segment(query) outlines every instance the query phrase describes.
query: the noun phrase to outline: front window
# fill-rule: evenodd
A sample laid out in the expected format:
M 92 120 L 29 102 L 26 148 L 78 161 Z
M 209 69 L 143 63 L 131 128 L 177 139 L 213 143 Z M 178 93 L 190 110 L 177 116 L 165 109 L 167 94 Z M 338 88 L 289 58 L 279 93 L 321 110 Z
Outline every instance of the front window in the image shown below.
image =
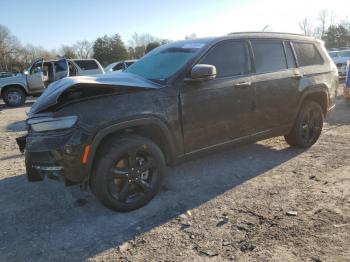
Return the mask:
M 192 58 L 205 46 L 206 42 L 195 42 L 180 42 L 163 46 L 155 49 L 141 59 L 136 62 L 123 71 L 125 72 L 134 74 L 156 82 L 163 82 L 180 70 L 188 61 Z

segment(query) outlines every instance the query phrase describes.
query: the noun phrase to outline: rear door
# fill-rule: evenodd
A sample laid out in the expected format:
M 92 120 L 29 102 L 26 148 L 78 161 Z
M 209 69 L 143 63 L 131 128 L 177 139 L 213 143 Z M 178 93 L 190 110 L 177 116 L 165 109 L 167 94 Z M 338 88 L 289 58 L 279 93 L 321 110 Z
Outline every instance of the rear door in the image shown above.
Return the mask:
M 294 116 L 295 111 L 297 107 L 299 94 L 298 88 L 302 75 L 297 68 L 293 51 L 289 41 L 275 40 L 251 40 L 251 45 L 253 53 L 256 73 L 253 77 L 253 81 L 256 94 L 256 109 L 254 114 L 255 126 L 255 132 L 268 131 L 275 128 L 290 124 Z
M 254 97 L 254 91 L 251 87 L 250 66 L 248 44 L 246 41 L 238 41 L 228 40 L 219 43 L 212 47 L 209 51 L 197 64 L 208 64 L 216 66 L 217 71 L 217 75 L 214 80 L 193 84 L 184 84 L 181 90 L 184 141 L 186 153 L 221 144 L 243 136 L 249 133 L 251 116 Z

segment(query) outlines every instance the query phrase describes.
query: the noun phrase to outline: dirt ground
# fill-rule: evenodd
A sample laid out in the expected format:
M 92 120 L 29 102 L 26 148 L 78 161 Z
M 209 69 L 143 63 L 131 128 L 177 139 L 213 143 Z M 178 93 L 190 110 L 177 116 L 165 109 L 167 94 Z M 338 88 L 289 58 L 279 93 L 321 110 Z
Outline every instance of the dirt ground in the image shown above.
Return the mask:
M 22 108 L 10 109 L 0 104 L 0 261 L 230 261 L 350 261 L 350 109 L 339 95 L 336 111 L 327 118 L 321 138 L 312 148 L 305 150 L 290 148 L 281 137 L 267 140 L 198 159 L 168 170 L 168 175 L 161 193 L 146 207 L 129 213 L 115 213 L 101 206 L 91 193 L 80 191 L 78 187 L 66 188 L 58 182 L 47 180 L 37 183 L 26 182 L 23 156 L 19 153 L 14 139 L 23 133 L 25 114 L 31 103 Z

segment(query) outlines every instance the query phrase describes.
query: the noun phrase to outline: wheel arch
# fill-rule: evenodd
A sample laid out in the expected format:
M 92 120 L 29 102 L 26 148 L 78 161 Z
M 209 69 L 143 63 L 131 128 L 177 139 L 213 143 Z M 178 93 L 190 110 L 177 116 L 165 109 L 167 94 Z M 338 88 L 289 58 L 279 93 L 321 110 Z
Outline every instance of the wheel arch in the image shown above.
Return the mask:
M 3 93 L 6 92 L 4 91 L 12 87 L 14 87 L 21 88 L 24 92 L 27 96 L 28 95 L 28 91 L 25 86 L 19 83 L 13 83 L 11 84 L 5 85 L 1 87 L 0 91 L 2 92 L 0 94 L 2 98 L 3 97 Z
M 155 117 L 144 118 L 131 120 L 111 125 L 101 130 L 95 135 L 90 144 L 90 148 L 89 153 L 87 164 L 88 172 L 90 174 L 94 166 L 95 161 L 97 152 L 103 145 L 108 144 L 110 140 L 115 138 L 116 136 L 120 136 L 127 133 L 136 134 L 145 137 L 151 140 L 158 145 L 163 152 L 166 160 L 167 164 L 172 164 L 175 162 L 176 154 L 176 148 L 174 143 L 175 139 L 173 135 L 167 125 L 161 120 Z
M 313 87 L 309 88 L 303 92 L 300 100 L 299 101 L 297 113 L 298 111 L 298 114 L 303 104 L 307 101 L 313 101 L 317 102 L 321 106 L 324 116 L 326 116 L 328 111 L 329 103 L 329 98 L 328 91 L 327 87 L 323 86 L 316 86 L 318 87 Z

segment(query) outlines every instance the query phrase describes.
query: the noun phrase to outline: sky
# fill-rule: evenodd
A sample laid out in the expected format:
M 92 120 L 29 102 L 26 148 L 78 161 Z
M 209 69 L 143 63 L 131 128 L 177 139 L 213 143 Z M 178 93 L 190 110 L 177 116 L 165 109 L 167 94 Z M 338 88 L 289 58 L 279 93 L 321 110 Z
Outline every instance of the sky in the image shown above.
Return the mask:
M 80 40 L 87 40 L 91 41 L 103 35 L 120 34 L 126 44 L 134 32 L 141 33 L 148 33 L 162 39 L 180 40 L 193 33 L 200 37 L 225 35 L 231 32 L 242 31 L 261 31 L 267 24 L 272 31 L 301 33 L 297 23 L 307 16 L 314 20 L 321 9 L 326 9 L 335 13 L 338 19 L 350 19 L 350 0 L 337 1 L 323 0 L 295 0 L 291 1 L 281 0 L 181 0 L 174 1 L 148 0 L 121 1 L 113 0 L 26 0 L 0 0 L 0 24 L 7 26 L 14 35 L 20 40 L 23 45 L 30 44 L 42 46 L 47 49 L 58 49 L 62 44 L 70 45 Z

